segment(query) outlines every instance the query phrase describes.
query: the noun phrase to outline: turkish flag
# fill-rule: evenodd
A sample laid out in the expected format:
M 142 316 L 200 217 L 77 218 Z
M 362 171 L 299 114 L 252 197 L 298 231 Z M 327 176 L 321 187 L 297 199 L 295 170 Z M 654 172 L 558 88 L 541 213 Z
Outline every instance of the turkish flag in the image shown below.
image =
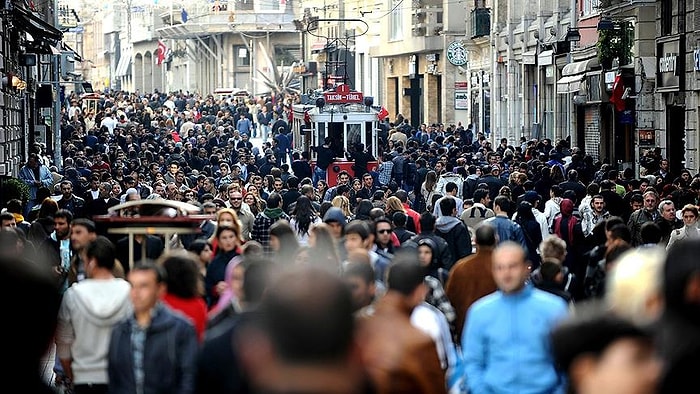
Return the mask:
M 166 54 L 168 48 L 162 40 L 158 40 L 158 46 L 156 52 L 157 53 L 156 64 L 159 65 L 163 64 L 164 60 L 165 60 Z
M 610 99 L 610 103 L 612 103 L 617 111 L 622 112 L 625 108 L 625 101 L 622 97 L 625 89 L 622 79 L 621 75 L 617 75 L 615 78 Z
M 382 106 L 380 110 L 377 115 L 380 121 L 387 117 L 389 114 L 385 107 Z

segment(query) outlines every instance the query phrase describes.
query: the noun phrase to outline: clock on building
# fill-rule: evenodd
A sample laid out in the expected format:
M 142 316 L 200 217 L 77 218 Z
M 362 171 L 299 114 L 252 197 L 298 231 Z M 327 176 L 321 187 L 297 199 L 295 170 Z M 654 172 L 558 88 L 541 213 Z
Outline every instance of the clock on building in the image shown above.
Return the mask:
M 467 51 L 464 45 L 461 41 L 452 41 L 447 48 L 446 54 L 448 61 L 452 64 L 456 66 L 464 66 L 467 62 Z

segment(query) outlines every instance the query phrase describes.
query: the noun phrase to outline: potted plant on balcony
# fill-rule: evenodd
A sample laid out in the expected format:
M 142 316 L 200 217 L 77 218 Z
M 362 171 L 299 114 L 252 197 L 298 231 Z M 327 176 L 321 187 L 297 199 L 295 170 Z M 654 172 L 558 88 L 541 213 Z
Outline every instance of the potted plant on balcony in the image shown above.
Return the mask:
M 612 68 L 613 61 L 618 55 L 618 49 L 616 43 L 617 36 L 614 30 L 609 31 L 599 31 L 599 35 L 597 44 L 598 58 L 601 65 L 604 70 L 608 70 Z
M 631 25 L 627 22 L 617 22 L 614 30 L 599 30 L 597 46 L 598 54 L 598 58 L 603 69 L 611 69 L 614 59 L 618 59 L 618 65 L 624 65 L 630 63 L 632 55 L 631 51 L 634 39 L 634 31 Z

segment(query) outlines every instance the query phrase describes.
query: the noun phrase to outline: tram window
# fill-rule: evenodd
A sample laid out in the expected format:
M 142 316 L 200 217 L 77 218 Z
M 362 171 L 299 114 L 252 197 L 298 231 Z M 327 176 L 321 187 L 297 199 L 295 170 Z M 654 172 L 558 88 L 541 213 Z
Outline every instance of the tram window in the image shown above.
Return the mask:
M 326 129 L 326 124 L 324 123 L 317 123 L 317 127 L 318 133 L 317 131 L 318 138 L 318 142 L 320 143 L 324 141 L 326 136 L 327 136 Z
M 375 140 L 373 137 L 373 123 L 371 122 L 365 122 L 365 141 L 366 150 L 369 152 L 374 154 L 373 147 L 375 144 Z
M 354 151 L 357 145 L 361 143 L 361 130 L 362 124 L 347 124 L 348 136 L 348 151 Z

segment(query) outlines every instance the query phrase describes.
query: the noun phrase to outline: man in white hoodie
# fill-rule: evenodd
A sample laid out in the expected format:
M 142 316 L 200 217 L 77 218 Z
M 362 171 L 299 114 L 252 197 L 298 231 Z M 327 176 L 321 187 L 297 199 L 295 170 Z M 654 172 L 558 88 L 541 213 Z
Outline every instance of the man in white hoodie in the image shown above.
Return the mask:
M 115 264 L 115 248 L 113 243 L 105 237 L 99 236 L 86 248 L 86 279 L 71 286 L 65 292 L 59 313 L 56 337 L 56 355 L 60 360 L 66 377 L 74 383 L 74 393 L 106 393 L 108 388 L 107 357 L 109 343 L 113 326 L 131 313 L 131 305 L 129 297 L 130 285 L 124 279 L 115 278 L 112 272 Z

